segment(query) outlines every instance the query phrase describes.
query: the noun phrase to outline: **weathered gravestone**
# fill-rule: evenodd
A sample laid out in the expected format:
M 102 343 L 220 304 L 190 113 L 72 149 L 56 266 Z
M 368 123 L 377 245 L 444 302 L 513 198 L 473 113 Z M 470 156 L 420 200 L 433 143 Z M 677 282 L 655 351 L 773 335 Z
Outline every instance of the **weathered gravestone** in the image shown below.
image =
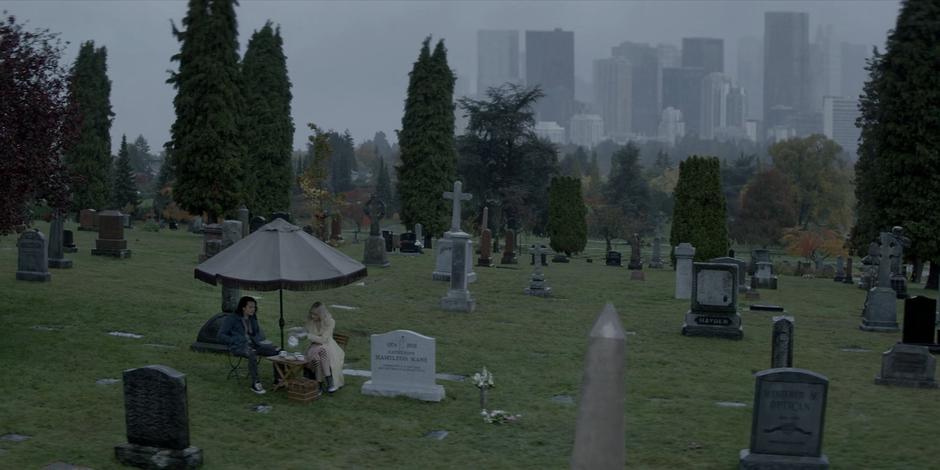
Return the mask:
M 681 243 L 674 248 L 674 253 L 676 261 L 675 278 L 675 299 L 690 299 L 692 292 L 692 266 L 695 249 L 690 243 Z
M 544 274 L 542 270 L 543 263 L 539 262 L 540 263 L 533 263 L 535 266 L 533 273 L 531 274 L 529 286 L 524 289 L 525 294 L 541 297 L 550 297 L 552 289 L 545 282 Z M 530 246 L 530 250 L 533 256 L 543 256 L 546 248 L 544 245 L 538 244 L 534 244 Z
M 330 234 L 330 240 L 332 245 L 335 246 L 343 241 L 342 230 L 342 226 L 343 222 L 342 215 L 337 213 L 331 217 Z
M 435 270 L 432 274 L 432 279 L 446 281 L 450 280 L 452 267 L 454 264 L 451 258 L 456 252 L 453 247 L 452 234 L 459 233 L 465 233 L 460 229 L 461 215 L 461 201 L 472 199 L 472 194 L 462 192 L 462 182 L 455 180 L 453 191 L 443 192 L 442 198 L 452 200 L 452 217 L 450 230 L 444 233 L 443 238 L 437 241 L 436 248 Z M 466 258 L 463 264 L 466 270 L 466 277 L 468 282 L 475 282 L 477 276 L 473 269 L 473 253 L 472 242 L 468 237 L 466 241 L 466 250 L 463 250 L 463 254 Z
M 631 255 L 630 260 L 628 264 L 628 269 L 633 270 L 642 270 L 641 247 L 641 240 L 638 233 L 634 233 L 631 242 Z
M 48 253 L 45 236 L 36 229 L 30 229 L 23 232 L 17 240 L 18 256 L 17 270 L 15 276 L 17 280 L 31 281 L 36 282 L 47 282 L 51 280 L 51 274 L 48 270 Z
M 370 221 L 370 231 L 369 236 L 364 246 L 363 264 L 368 265 L 386 267 L 390 266 L 386 253 L 384 240 L 380 233 L 380 221 L 385 215 L 386 207 L 384 201 L 377 198 L 373 193 L 363 207 L 363 211 Z
M 96 248 L 91 250 L 91 255 L 102 256 L 108 256 L 120 258 L 129 258 L 131 255 L 131 250 L 127 249 L 127 241 L 124 235 L 123 215 L 119 211 L 107 210 L 98 214 L 98 237 L 95 242 Z
M 82 209 L 79 214 L 79 225 L 78 230 L 83 231 L 93 231 L 97 230 L 97 212 L 93 209 Z
M 204 227 L 204 223 L 201 216 L 193 216 L 189 222 L 189 232 L 194 233 L 201 233 Z
M 492 254 L 492 235 L 490 229 L 487 228 L 482 231 L 480 239 L 480 256 L 477 262 L 477 266 L 488 267 L 493 267 Z
M 518 262 L 515 252 L 516 243 L 515 236 L 515 231 L 507 229 L 505 232 L 504 245 L 501 260 L 501 264 L 517 264 Z
M 612 304 L 608 303 L 596 319 L 589 335 L 589 341 L 583 371 L 571 465 L 572 469 L 623 469 L 625 465 L 625 420 L 624 416 L 625 400 L 625 334 L 618 314 Z
M 78 249 L 74 242 L 74 235 L 73 231 L 69 230 L 63 230 L 63 251 L 66 253 L 77 253 Z
M 446 294 L 440 301 L 441 308 L 446 311 L 473 312 L 475 308 L 475 301 L 467 287 L 468 283 L 466 264 L 470 258 L 470 235 L 460 231 L 450 231 L 450 237 L 452 256 L 452 263 L 450 275 L 450 285 Z
M 383 239 L 383 243 L 384 249 L 387 253 L 394 251 L 393 244 L 393 232 L 390 230 L 382 230 L 381 233 Z
M 199 256 L 199 262 L 201 263 L 219 253 L 222 249 L 222 241 L 223 233 L 221 225 L 217 224 L 209 224 L 204 226 L 202 231 L 203 235 L 203 252 Z
M 421 245 L 417 241 L 417 237 L 416 233 L 406 232 L 401 234 L 399 250 L 401 254 L 411 256 L 418 255 L 422 253 Z
M 118 461 L 125 465 L 154 469 L 186 469 L 199 467 L 203 461 L 202 449 L 190 445 L 187 388 L 185 375 L 167 366 L 153 365 L 124 371 L 123 376 L 127 443 L 115 447 L 115 455 Z
M 423 244 L 425 234 L 424 236 L 423 225 L 420 223 L 415 223 L 414 228 L 414 232 L 416 241 L 421 243 Z
M 863 310 L 863 320 L 859 328 L 864 331 L 891 332 L 899 331 L 896 312 L 896 304 L 897 294 L 891 286 L 890 258 L 895 254 L 892 248 L 892 234 L 885 232 L 881 232 L 880 237 L 882 242 L 879 247 L 880 258 L 877 263 L 878 270 L 874 286 L 868 292 Z
M 788 368 L 793 367 L 793 346 L 794 318 L 790 316 L 773 316 L 772 341 L 771 368 Z
M 889 350 L 883 353 L 880 374 L 876 376 L 875 383 L 881 385 L 891 385 L 918 388 L 937 388 L 936 375 L 936 360 L 929 352 L 928 347 L 918 345 L 897 343 Z
M 664 262 L 661 255 L 661 247 L 662 239 L 659 237 L 655 237 L 653 241 L 652 250 L 652 254 L 649 262 L 648 267 L 652 268 L 659 269 L 663 268 Z
M 739 292 L 745 292 L 749 290 L 749 287 L 747 283 L 746 276 L 747 263 L 745 261 L 732 257 L 720 257 L 709 260 L 710 263 L 715 263 L 732 264 L 738 266 L 737 289 L 738 287 Z
M 436 340 L 409 330 L 396 330 L 382 334 L 372 334 L 371 339 L 371 379 L 365 382 L 360 390 L 362 394 L 392 397 L 397 396 L 405 396 L 425 401 L 440 401 L 446 396 L 443 386 L 435 384 L 436 362 Z
M 605 265 L 608 266 L 622 267 L 622 253 L 615 251 L 609 251 L 605 257 Z
M 755 386 L 752 424 L 749 449 L 741 449 L 739 456 L 739 469 L 746 470 L 787 469 L 829 469 L 829 459 L 822 452 L 822 439 L 829 381 L 826 377 L 812 371 L 796 368 L 774 368 L 755 373 Z
M 936 308 L 936 301 L 928 297 L 915 296 L 905 299 L 904 306 L 904 318 L 902 334 L 902 343 L 926 346 L 932 352 L 940 352 L 940 338 L 938 338 Z
M 772 261 L 769 250 L 765 249 L 755 249 L 751 251 L 750 260 L 748 267 L 748 274 L 752 276 L 756 273 L 758 265 L 756 264 L 759 262 L 763 262 L 772 263 Z
M 899 226 L 894 226 L 890 233 L 889 244 L 891 251 L 890 261 L 891 277 L 890 285 L 895 291 L 898 299 L 903 299 L 907 297 L 907 292 L 906 269 L 904 263 L 903 248 L 911 246 L 911 240 L 907 237 L 903 235 L 903 228 Z
M 843 282 L 845 278 L 845 268 L 844 264 L 846 259 L 841 255 L 836 258 L 835 274 L 833 277 L 833 282 Z
M 48 247 L 48 267 L 64 269 L 73 267 L 72 260 L 64 258 L 64 217 L 60 216 L 53 216 L 50 225 L 50 235 Z
M 756 262 L 756 270 L 751 279 L 751 289 L 769 289 L 773 290 L 777 289 L 777 285 L 778 277 L 774 275 L 772 262 L 761 261 Z
M 241 238 L 247 237 L 250 232 L 250 215 L 249 211 L 246 206 L 242 205 L 237 211 L 237 219 L 241 224 L 242 231 Z
M 720 337 L 738 340 L 743 339 L 743 332 L 741 318 L 737 311 L 737 266 L 732 264 L 704 263 L 694 263 L 691 302 L 691 308 L 685 315 L 685 322 L 682 328 L 682 334 L 688 336 L 699 336 Z
M 843 277 L 842 282 L 848 284 L 854 284 L 853 269 L 853 256 L 848 256 L 846 262 L 845 273 Z

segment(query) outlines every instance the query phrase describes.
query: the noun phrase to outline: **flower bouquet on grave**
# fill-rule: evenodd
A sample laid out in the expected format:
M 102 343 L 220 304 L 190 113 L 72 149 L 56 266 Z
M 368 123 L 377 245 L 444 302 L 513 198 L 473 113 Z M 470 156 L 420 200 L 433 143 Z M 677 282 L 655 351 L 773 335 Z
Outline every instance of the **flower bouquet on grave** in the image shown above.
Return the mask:
M 477 372 L 471 377 L 475 385 L 480 391 L 480 406 L 484 411 L 487 407 L 486 402 L 486 396 L 487 390 L 494 387 L 494 381 L 493 376 L 484 366 L 481 372 Z
M 502 410 L 498 410 L 488 411 L 484 409 L 480 411 L 485 423 L 499 424 L 516 422 L 521 419 L 522 415 L 520 414 L 512 414 Z

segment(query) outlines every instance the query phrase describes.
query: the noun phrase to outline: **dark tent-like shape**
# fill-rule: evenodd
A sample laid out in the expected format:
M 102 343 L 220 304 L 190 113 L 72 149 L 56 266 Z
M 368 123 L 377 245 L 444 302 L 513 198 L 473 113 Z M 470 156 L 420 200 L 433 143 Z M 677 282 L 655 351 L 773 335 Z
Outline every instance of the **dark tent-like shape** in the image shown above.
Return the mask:
M 365 266 L 297 227 L 281 219 L 276 219 L 202 263 L 195 268 L 195 278 L 213 285 L 220 284 L 229 287 L 259 291 L 280 290 L 280 316 L 279 321 L 282 348 L 284 342 L 283 289 L 298 291 L 327 289 L 346 285 L 367 276 L 367 270 Z

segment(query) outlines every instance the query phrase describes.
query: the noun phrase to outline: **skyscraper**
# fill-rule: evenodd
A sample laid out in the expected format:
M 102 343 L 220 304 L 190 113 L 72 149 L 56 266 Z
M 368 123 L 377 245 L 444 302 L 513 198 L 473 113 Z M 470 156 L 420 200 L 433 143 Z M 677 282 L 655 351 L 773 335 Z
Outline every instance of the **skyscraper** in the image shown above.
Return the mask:
M 479 30 L 477 34 L 478 58 L 477 94 L 483 95 L 489 87 L 497 87 L 507 82 L 521 83 L 519 68 L 519 34 L 517 30 Z
M 864 45 L 845 43 L 841 43 L 840 51 L 841 61 L 841 70 L 840 77 L 841 87 L 840 94 L 847 98 L 857 99 L 863 91 L 864 82 L 868 79 L 868 73 L 865 69 L 866 65 L 866 59 L 870 56 L 872 48 Z
M 681 67 L 681 53 L 678 47 L 672 44 L 661 43 L 656 46 L 661 68 L 672 67 Z
M 574 100 L 574 33 L 557 28 L 552 31 L 525 31 L 526 57 L 526 80 L 529 87 L 538 85 L 546 95 L 537 101 L 534 108 L 538 121 L 553 121 L 564 127 L 568 127 L 570 118 L 573 114 Z
M 765 129 L 769 130 L 776 126 L 792 126 L 797 114 L 807 112 L 810 108 L 807 86 L 809 77 L 808 71 L 809 63 L 809 34 L 808 30 L 809 18 L 808 13 L 792 12 L 765 12 L 764 59 L 764 75 L 763 100 Z
M 704 77 L 701 87 L 701 103 L 700 136 L 704 139 L 714 139 L 717 130 L 727 126 L 727 101 L 731 88 L 731 79 L 721 72 L 713 72 Z
M 594 60 L 593 79 L 595 96 L 594 101 L 595 109 L 603 120 L 605 135 L 616 140 L 626 140 L 631 131 L 632 95 L 631 66 L 628 60 L 621 57 Z
M 835 43 L 833 39 L 833 25 L 819 25 L 816 31 L 814 41 L 810 46 L 809 69 L 809 76 L 810 110 L 814 112 L 821 112 L 823 104 L 823 96 L 839 96 L 840 79 L 839 52 L 835 47 Z
M 857 159 L 858 142 L 860 135 L 860 129 L 855 126 L 856 120 L 859 116 L 858 99 L 828 96 L 824 98 L 823 113 L 823 132 L 827 137 L 840 145 L 852 161 Z
M 632 98 L 631 125 L 632 133 L 653 136 L 658 135 L 658 127 L 662 105 L 662 69 L 660 65 L 658 53 L 656 48 L 644 43 L 624 42 L 612 48 L 612 56 L 626 59 L 631 65 L 631 94 Z
M 758 120 L 763 118 L 763 39 L 752 37 L 745 37 L 737 40 L 737 82 L 747 93 L 747 102 L 746 115 L 748 119 Z
M 699 135 L 700 131 L 701 109 L 701 91 L 702 81 L 705 75 L 704 69 L 697 67 L 681 67 L 677 68 L 662 68 L 662 106 L 675 108 L 681 111 L 684 119 L 684 132 L 688 135 Z
M 684 67 L 699 67 L 704 69 L 706 74 L 717 72 L 724 73 L 724 56 L 723 39 L 713 38 L 683 38 L 681 55 L 682 59 L 681 64 Z

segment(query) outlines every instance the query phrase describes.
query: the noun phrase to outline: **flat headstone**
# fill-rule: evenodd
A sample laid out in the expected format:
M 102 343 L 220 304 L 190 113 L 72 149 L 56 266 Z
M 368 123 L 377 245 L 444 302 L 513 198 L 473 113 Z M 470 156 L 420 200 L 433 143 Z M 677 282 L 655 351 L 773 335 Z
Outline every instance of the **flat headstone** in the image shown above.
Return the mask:
M 0 436 L 0 440 L 4 441 L 15 442 L 21 442 L 27 440 L 31 438 L 31 436 L 14 433 L 10 433 Z
M 333 304 L 329 307 L 344 310 L 357 310 L 359 307 L 348 306 L 344 305 Z
M 435 430 L 431 431 L 424 435 L 425 438 L 441 441 L 448 436 L 449 432 L 445 430 Z
M 262 403 L 263 404 L 255 404 L 249 406 L 249 410 L 255 412 L 265 414 L 269 413 L 273 408 L 271 405 L 266 404 Z
M 724 408 L 742 408 L 747 407 L 747 403 L 735 402 L 723 401 L 714 402 L 716 406 Z
M 782 306 L 770 304 L 751 304 L 749 308 L 752 311 L 761 311 L 780 312 L 784 312 L 784 308 Z
M 870 351 L 872 350 L 863 348 L 855 347 L 847 347 L 845 348 L 841 348 L 840 351 L 845 352 L 872 352 Z
M 574 405 L 575 401 L 573 397 L 568 395 L 556 395 L 551 398 L 551 401 L 558 404 L 567 405 Z
M 146 346 L 161 349 L 178 349 L 178 346 L 172 345 L 161 344 L 153 343 L 144 344 L 144 346 Z
M 436 365 L 436 339 L 408 330 L 395 330 L 382 334 L 371 335 L 371 379 L 365 382 L 360 390 L 363 394 L 389 397 L 394 396 L 405 396 L 426 401 L 441 401 L 445 395 L 444 387 L 435 383 Z
M 96 384 L 101 385 L 112 385 L 120 382 L 120 379 L 112 378 L 104 378 L 96 380 Z
M 143 335 L 136 334 L 134 333 L 115 331 L 108 332 L 108 334 L 112 336 L 129 338 L 138 339 L 143 338 Z
M 466 380 L 468 376 L 454 374 L 444 373 L 435 373 L 435 378 L 439 380 L 445 380 L 458 382 L 462 382 Z
M 58 461 L 59 462 L 54 462 L 41 468 L 44 470 L 92 470 L 90 467 L 78 466 L 64 462 Z
M 807 370 L 795 368 L 777 368 L 761 371 L 756 374 L 750 445 L 749 449 L 740 450 L 740 469 L 793 468 L 828 468 L 828 459 L 822 452 L 822 439 L 829 380 L 820 374 Z
M 58 331 L 63 329 L 63 327 L 59 326 L 36 325 L 34 325 L 30 327 L 30 329 L 38 331 Z

